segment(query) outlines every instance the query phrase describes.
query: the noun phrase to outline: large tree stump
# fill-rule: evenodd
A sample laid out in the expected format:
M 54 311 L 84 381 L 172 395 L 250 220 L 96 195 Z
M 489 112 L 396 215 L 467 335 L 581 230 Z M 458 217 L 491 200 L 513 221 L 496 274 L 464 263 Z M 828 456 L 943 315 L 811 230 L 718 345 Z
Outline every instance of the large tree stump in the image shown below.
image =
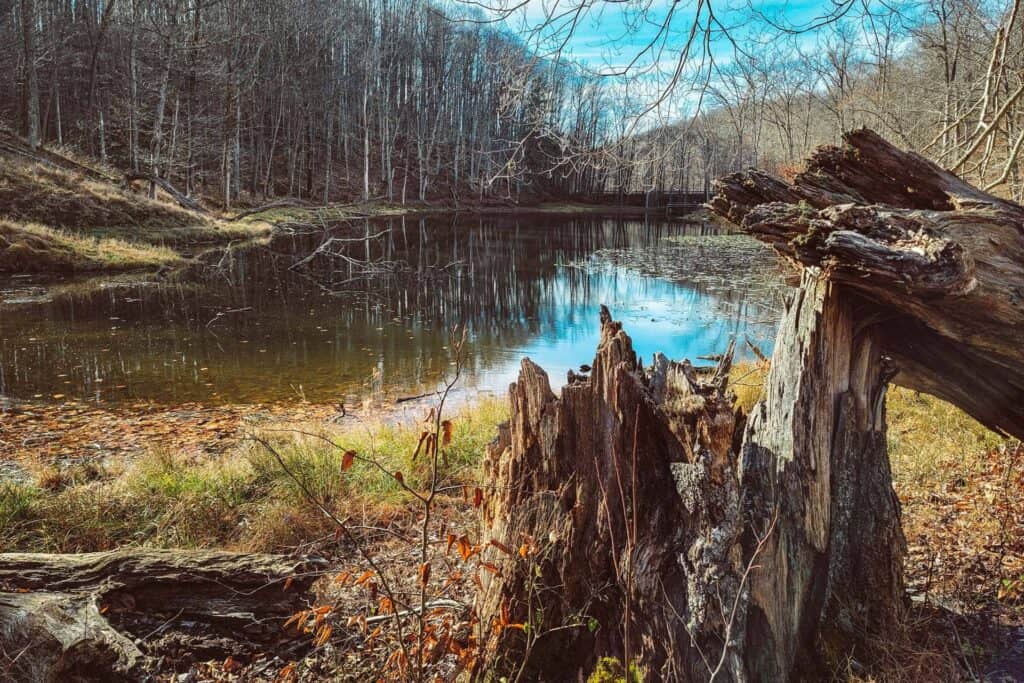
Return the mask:
M 591 378 L 571 377 L 558 399 L 552 393 L 545 372 L 526 359 L 517 383 L 511 387 L 512 415 L 510 424 L 489 450 L 486 467 L 497 492 L 484 505 L 484 524 L 490 537 L 517 549 L 525 544 L 531 553 L 505 561 L 502 575 L 486 582 L 477 611 L 483 615 L 507 613 L 509 620 L 529 627 L 494 629 L 486 646 L 487 674 L 525 674 L 524 680 L 569 680 L 592 667 L 597 653 L 643 656 L 645 665 L 663 677 L 702 666 L 700 648 L 713 650 L 722 616 L 704 591 L 691 591 L 691 585 L 715 580 L 724 599 L 731 600 L 738 590 L 731 557 L 739 534 L 737 480 L 732 463 L 736 418 L 725 394 L 728 359 L 715 372 L 701 379 L 691 366 L 657 356 L 650 371 L 640 369 L 628 336 L 604 311 L 601 338 Z
M 657 358 L 651 368 L 641 368 L 621 327 L 605 313 L 592 377 L 571 376 L 560 397 L 553 396 L 543 371 L 527 361 L 511 391 L 511 421 L 488 452 L 487 467 L 495 491 L 483 510 L 484 532 L 507 547 L 527 550 L 506 558 L 478 595 L 479 614 L 495 615 L 480 670 L 553 681 L 585 675 L 606 654 L 636 665 L 653 680 L 756 680 L 821 679 L 866 656 L 906 608 L 902 571 L 904 545 L 886 450 L 885 393 L 890 379 L 930 391 L 959 405 L 993 428 L 1024 436 L 1022 337 L 1024 318 L 1024 209 L 975 190 L 920 157 L 894 149 L 868 130 L 848 135 L 846 148 L 822 148 L 792 185 L 754 171 L 720 180 L 713 208 L 773 245 L 803 271 L 781 322 L 764 395 L 749 417 L 733 413 L 723 367 L 703 379 L 688 366 Z
M 147 663 L 166 656 L 177 663 L 230 656 L 243 660 L 258 652 L 273 651 L 285 635 L 280 627 L 290 615 L 308 606 L 308 591 L 317 575 L 307 563 L 276 556 L 207 551 L 129 549 L 109 552 L 66 555 L 38 554 L 0 554 L 0 652 L 0 670 L 19 681 L 103 681 L 136 680 Z

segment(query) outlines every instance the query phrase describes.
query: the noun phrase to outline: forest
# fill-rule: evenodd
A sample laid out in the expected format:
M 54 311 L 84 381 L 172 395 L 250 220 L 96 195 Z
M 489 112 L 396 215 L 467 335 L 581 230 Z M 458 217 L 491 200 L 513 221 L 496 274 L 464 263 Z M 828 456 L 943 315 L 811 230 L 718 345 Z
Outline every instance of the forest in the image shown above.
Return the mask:
M 571 53 L 536 47 L 572 37 L 564 15 L 602 11 L 603 1 L 575 0 L 540 16 L 518 33 L 487 18 L 506 6 L 430 2 L 240 3 L 11 0 L 3 14 L 3 116 L 31 141 L 69 146 L 115 166 L 165 179 L 188 195 L 201 195 L 223 207 L 289 196 L 321 202 L 381 199 L 400 202 L 429 199 L 562 196 L 616 190 L 710 190 L 711 179 L 749 165 L 777 171 L 796 166 L 816 145 L 837 142 L 842 132 L 867 125 L 894 141 L 1015 198 L 1021 197 L 1022 26 L 1013 3 L 951 2 L 847 3 L 823 10 L 820 26 L 777 28 L 752 10 L 726 29 L 699 11 L 692 25 L 708 34 L 708 41 L 674 42 L 684 20 L 637 2 L 635 22 L 658 23 L 656 69 L 650 44 L 633 48 L 634 63 L 617 69 L 579 63 Z M 654 107 L 675 99 L 672 122 Z
M 840 0 L 768 3 L 667 0 L 0 0 L 0 680 L 43 681 L 442 681 L 636 683 L 651 681 L 1024 681 L 1024 95 L 1024 21 L 1020 0 Z

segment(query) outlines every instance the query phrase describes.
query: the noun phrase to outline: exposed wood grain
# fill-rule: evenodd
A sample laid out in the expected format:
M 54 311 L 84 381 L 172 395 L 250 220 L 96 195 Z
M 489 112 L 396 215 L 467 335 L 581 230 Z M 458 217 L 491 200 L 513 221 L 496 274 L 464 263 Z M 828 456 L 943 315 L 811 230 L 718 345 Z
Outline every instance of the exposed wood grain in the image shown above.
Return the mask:
M 802 267 L 817 267 L 829 280 L 858 297 L 858 329 L 872 328 L 881 343 L 881 353 L 893 359 L 899 371 L 894 381 L 950 400 L 993 429 L 1024 438 L 1024 239 L 1024 207 L 980 191 L 920 156 L 897 149 L 867 129 L 846 134 L 844 147 L 822 147 L 809 162 L 791 185 L 755 170 L 717 180 L 713 208 Z
M 734 464 L 737 417 L 726 394 L 727 358 L 717 374 L 699 374 L 687 363 L 674 363 L 659 354 L 650 368 L 640 369 L 628 335 L 603 309 L 600 342 L 590 378 L 573 377 L 556 398 L 542 369 L 524 359 L 518 381 L 511 386 L 511 421 L 488 451 L 485 467 L 496 492 L 484 504 L 484 534 L 516 549 L 526 542 L 532 549 L 528 557 L 503 557 L 500 575 L 487 576 L 477 606 L 479 614 L 501 614 L 503 604 L 513 622 L 542 623 L 534 629 L 535 644 L 519 629 L 491 630 L 479 677 L 516 674 L 523 665 L 524 680 L 571 680 L 590 671 L 601 654 L 641 658 L 655 679 L 678 680 L 680 671 L 706 671 L 700 650 L 715 651 L 725 627 L 716 596 L 731 602 L 740 588 L 732 552 L 738 541 L 738 488 Z
M 109 552 L 66 555 L 13 553 L 0 555 L 0 645 L 9 658 L 17 657 L 10 669 L 19 681 L 85 680 L 136 680 L 137 669 L 146 659 L 163 655 L 181 658 L 223 658 L 229 654 L 242 658 L 275 645 L 282 637 L 281 623 L 290 615 L 306 606 L 308 591 L 316 575 L 311 564 L 278 556 L 206 551 L 128 549 Z

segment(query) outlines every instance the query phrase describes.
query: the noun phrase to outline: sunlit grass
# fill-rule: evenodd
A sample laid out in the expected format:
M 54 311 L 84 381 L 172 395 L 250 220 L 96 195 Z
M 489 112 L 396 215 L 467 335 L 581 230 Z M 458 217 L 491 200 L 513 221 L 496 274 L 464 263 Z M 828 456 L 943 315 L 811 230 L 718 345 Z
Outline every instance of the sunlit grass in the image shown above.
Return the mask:
M 888 395 L 887 407 L 889 452 L 895 480 L 908 484 L 919 484 L 940 479 L 951 471 L 978 470 L 984 466 L 984 460 L 979 456 L 1003 443 L 1005 439 L 985 427 L 955 406 L 932 396 L 900 387 L 892 387 Z
M 749 413 L 756 403 L 764 396 L 764 386 L 767 376 L 767 367 L 762 364 L 750 362 L 736 364 L 731 368 L 728 385 L 736 395 L 736 406 L 742 409 L 745 413 Z
M 0 272 L 83 272 L 103 270 L 109 271 L 156 267 L 174 264 L 181 261 L 181 257 L 170 248 L 146 244 L 133 243 L 111 237 L 91 237 L 34 223 L 21 223 L 0 220 Z
M 186 211 L 170 201 L 148 198 L 144 193 L 130 191 L 113 182 L 94 179 L 82 173 L 0 155 L 0 272 L 105 272 L 148 269 L 177 264 L 183 261 L 179 248 L 192 253 L 196 246 L 244 241 L 268 235 L 273 226 L 259 220 L 240 222 L 216 219 Z
M 254 440 L 218 458 L 195 460 L 164 452 L 154 452 L 129 464 L 120 476 L 104 477 L 79 485 L 69 479 L 62 490 L 49 471 L 41 471 L 35 484 L 10 484 L 0 492 L 0 545 L 10 549 L 68 552 L 108 549 L 123 545 L 143 545 L 163 547 L 235 547 L 258 550 L 281 550 L 332 532 L 334 527 L 305 495 L 304 488 L 335 514 L 384 517 L 405 509 L 412 500 L 392 475 L 401 471 L 405 482 L 418 491 L 428 487 L 429 465 L 424 456 L 411 460 L 421 433 L 421 425 L 357 425 L 320 430 L 323 439 L 288 430 L 261 434 L 283 461 L 290 476 L 269 449 Z M 453 433 L 443 468 L 447 484 L 454 486 L 475 481 L 485 446 L 495 436 L 496 426 L 506 415 L 505 401 L 488 400 L 452 413 Z M 343 451 L 355 450 L 359 457 L 349 469 L 341 468 Z
M 888 450 L 895 482 L 899 485 L 933 485 L 951 472 L 978 471 L 986 465 L 982 455 L 1004 443 L 1006 439 L 988 429 L 955 406 L 933 396 L 897 386 L 890 386 L 887 396 L 887 428 Z M 730 386 L 737 395 L 737 404 L 747 413 L 763 395 L 767 369 L 751 363 L 741 363 L 734 366 L 730 374 Z

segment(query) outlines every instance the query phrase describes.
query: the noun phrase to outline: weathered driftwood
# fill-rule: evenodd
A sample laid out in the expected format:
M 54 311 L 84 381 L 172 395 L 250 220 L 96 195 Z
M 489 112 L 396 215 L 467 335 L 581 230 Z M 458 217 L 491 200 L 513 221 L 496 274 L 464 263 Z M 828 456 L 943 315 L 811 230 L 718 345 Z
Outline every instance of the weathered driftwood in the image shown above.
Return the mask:
M 572 377 L 559 398 L 552 394 L 543 371 L 527 361 L 511 391 L 511 420 L 487 455 L 494 493 L 484 510 L 484 532 L 512 549 L 524 542 L 534 552 L 506 557 L 479 595 L 479 613 L 500 615 L 488 638 L 485 666 L 547 680 L 573 680 L 605 655 L 631 660 L 657 680 L 782 680 L 827 678 L 870 652 L 905 609 L 902 567 L 904 544 L 886 451 L 885 392 L 891 379 L 946 397 L 994 428 L 1023 436 L 1024 209 L 977 191 L 916 155 L 900 152 L 867 130 L 847 135 L 847 147 L 821 149 L 793 185 L 752 170 L 722 180 L 713 207 L 780 251 L 801 268 L 800 284 L 786 304 L 763 397 L 749 416 L 733 415 L 723 378 L 701 382 L 683 367 L 659 358 L 651 369 L 639 368 L 625 333 L 604 314 L 601 340 L 591 378 Z
M 895 382 L 932 393 L 958 405 L 991 428 L 1024 438 L 1024 235 L 1024 207 L 984 193 L 918 155 L 896 149 L 868 129 L 846 134 L 844 146 L 820 148 L 792 185 L 753 170 L 719 179 L 711 207 L 804 267 L 815 268 L 843 290 L 857 308 L 858 331 L 869 330 L 898 370 Z
M 225 552 L 134 549 L 72 555 L 32 554 L 0 554 L 0 649 L 4 654 L 0 671 L 18 681 L 136 680 L 141 669 L 162 656 L 179 663 L 230 656 L 243 660 L 254 653 L 273 649 L 284 635 L 281 626 L 290 615 L 307 606 L 307 593 L 316 575 L 307 564 L 278 556 L 239 554 Z

